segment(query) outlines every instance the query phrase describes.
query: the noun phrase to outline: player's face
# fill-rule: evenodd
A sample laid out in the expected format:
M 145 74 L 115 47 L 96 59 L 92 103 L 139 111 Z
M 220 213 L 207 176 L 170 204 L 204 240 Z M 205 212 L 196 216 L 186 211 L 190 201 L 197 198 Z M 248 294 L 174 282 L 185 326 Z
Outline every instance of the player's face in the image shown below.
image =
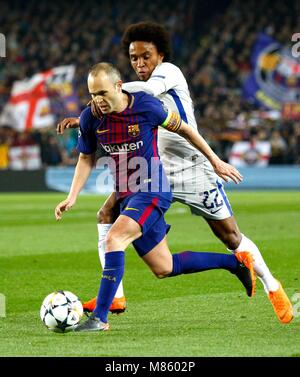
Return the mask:
M 118 108 L 120 100 L 120 95 L 122 92 L 122 83 L 123 82 L 119 81 L 115 84 L 108 75 L 104 72 L 99 72 L 96 76 L 88 75 L 88 88 L 92 98 L 97 105 L 98 105 L 101 110 L 103 114 L 114 112 Z
M 129 55 L 131 64 L 136 73 L 140 80 L 147 81 L 150 77 L 153 71 L 156 67 L 158 65 L 162 62 L 164 57 L 162 53 L 158 53 L 157 48 L 152 42 L 139 41 L 135 41 L 130 44 L 129 49 Z

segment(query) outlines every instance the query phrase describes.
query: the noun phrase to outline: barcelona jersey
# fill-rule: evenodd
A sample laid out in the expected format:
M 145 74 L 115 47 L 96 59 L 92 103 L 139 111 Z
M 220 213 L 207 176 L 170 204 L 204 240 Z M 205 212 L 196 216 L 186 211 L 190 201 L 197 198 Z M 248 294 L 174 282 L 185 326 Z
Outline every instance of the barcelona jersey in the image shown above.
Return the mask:
M 81 153 L 88 154 L 94 153 L 99 145 L 106 151 L 109 156 L 106 161 L 114 178 L 115 188 L 118 198 L 123 198 L 136 192 L 145 192 L 170 193 L 170 187 L 161 163 L 159 157 L 157 145 L 157 136 L 158 126 L 160 125 L 174 132 L 180 127 L 181 121 L 179 117 L 175 114 L 167 111 L 159 100 L 143 92 L 137 92 L 130 94 L 125 92 L 129 98 L 127 109 L 119 113 L 104 114 L 100 119 L 94 117 L 90 107 L 85 108 L 80 116 L 80 127 L 77 148 Z

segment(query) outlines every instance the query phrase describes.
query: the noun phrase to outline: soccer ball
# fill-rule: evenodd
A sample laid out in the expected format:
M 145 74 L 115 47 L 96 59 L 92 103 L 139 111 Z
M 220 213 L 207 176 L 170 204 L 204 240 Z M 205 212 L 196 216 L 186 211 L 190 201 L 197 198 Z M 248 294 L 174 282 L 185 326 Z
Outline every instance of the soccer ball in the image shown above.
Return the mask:
M 41 306 L 40 313 L 40 317 L 43 322 L 49 330 L 56 332 L 62 332 L 69 331 L 75 328 L 78 324 L 83 314 L 83 308 L 81 302 L 77 296 L 69 291 L 58 290 L 46 296 Z

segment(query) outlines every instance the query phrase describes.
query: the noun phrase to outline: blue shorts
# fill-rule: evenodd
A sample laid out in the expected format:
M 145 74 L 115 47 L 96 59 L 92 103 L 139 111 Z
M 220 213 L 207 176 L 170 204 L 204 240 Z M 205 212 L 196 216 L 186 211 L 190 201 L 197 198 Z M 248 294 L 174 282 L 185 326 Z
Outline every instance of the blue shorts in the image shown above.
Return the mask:
M 133 245 L 140 257 L 143 256 L 153 249 L 159 242 L 161 242 L 171 227 L 165 222 L 164 215 L 170 206 L 172 201 L 172 196 L 169 192 L 165 195 L 154 193 L 138 192 L 123 199 L 120 203 L 120 214 L 125 215 L 133 219 L 141 226 L 142 236 L 134 241 Z

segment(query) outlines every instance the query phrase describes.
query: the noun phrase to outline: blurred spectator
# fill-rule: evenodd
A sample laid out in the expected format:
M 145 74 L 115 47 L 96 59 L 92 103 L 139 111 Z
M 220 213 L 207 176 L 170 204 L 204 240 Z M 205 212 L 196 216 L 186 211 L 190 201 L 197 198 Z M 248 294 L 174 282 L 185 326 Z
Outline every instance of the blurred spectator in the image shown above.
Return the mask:
M 5 169 L 7 169 L 9 164 L 8 156 L 8 152 L 9 146 L 4 136 L 4 133 L 1 132 L 1 127 L 0 129 L 0 170 Z
M 57 166 L 61 164 L 62 164 L 63 160 L 62 152 L 57 140 L 56 137 L 51 134 L 44 134 L 43 136 L 42 134 L 41 147 L 41 156 L 43 165 L 50 166 Z
M 76 147 L 77 145 L 78 133 L 76 132 L 78 131 L 73 129 L 68 132 L 64 134 L 63 138 L 59 138 L 60 145 L 61 149 L 63 152 L 63 161 L 65 165 L 75 165 L 77 162 L 78 156 L 78 152 Z
M 29 132 L 18 132 L 20 133 L 15 133 L 15 136 L 11 144 L 12 147 L 19 146 L 26 146 L 35 145 L 36 143 Z
M 281 164 L 285 163 L 285 157 L 287 148 L 287 144 L 286 142 L 278 130 L 273 130 L 275 131 L 272 131 L 270 140 L 271 146 L 271 157 L 269 163 L 272 164 Z

